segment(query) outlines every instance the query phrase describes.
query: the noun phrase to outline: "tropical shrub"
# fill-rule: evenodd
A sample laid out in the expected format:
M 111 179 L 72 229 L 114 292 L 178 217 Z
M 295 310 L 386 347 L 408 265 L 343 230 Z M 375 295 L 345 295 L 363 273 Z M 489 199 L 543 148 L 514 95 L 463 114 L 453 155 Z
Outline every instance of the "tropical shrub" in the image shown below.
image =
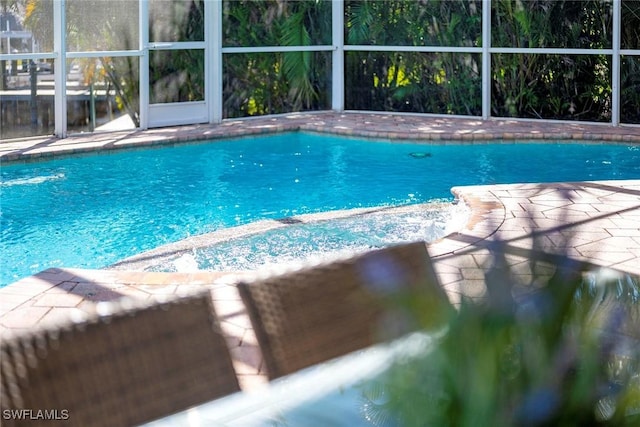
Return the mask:
M 494 252 L 493 267 L 486 273 L 487 297 L 480 302 L 463 299 L 458 311 L 424 351 L 397 359 L 393 366 L 374 381 L 362 385 L 364 417 L 373 425 L 432 426 L 485 426 L 500 427 L 525 426 L 640 426 L 640 279 L 624 273 L 590 271 L 566 258 L 545 264 L 535 257 L 529 261 L 540 271 L 551 271 L 552 274 L 534 276 L 532 284 L 537 290 L 515 297 L 515 276 L 510 270 L 499 245 Z M 416 318 L 424 317 L 424 313 L 416 313 Z
M 227 118 L 310 110 L 325 110 L 330 108 L 330 95 L 331 55 L 327 52 L 292 51 L 279 53 L 225 54 L 223 60 L 223 116 Z M 331 2 L 326 0 L 308 1 L 243 0 L 224 2 L 223 47 L 273 46 L 310 46 L 331 44 Z
M 472 115 L 479 115 L 481 111 L 481 59 L 479 54 L 449 53 L 439 53 L 348 51 L 345 56 L 345 105 L 346 109 Z M 481 46 L 481 1 L 424 1 L 420 2 L 408 0 L 384 1 L 352 0 L 345 2 L 345 41 L 349 45 L 428 46 L 456 46 L 477 47 Z

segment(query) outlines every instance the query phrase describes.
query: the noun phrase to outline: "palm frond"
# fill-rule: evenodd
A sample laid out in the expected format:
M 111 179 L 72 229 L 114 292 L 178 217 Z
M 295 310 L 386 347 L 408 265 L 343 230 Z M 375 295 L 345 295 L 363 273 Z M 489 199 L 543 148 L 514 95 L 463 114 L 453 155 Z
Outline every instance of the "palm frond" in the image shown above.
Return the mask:
M 309 108 L 317 97 L 317 94 L 312 83 L 312 70 L 311 63 L 312 53 L 305 51 L 296 51 L 283 53 L 283 72 L 289 84 L 289 95 L 294 109 L 298 110 L 304 108 Z M 302 10 L 290 15 L 284 22 L 281 39 L 282 46 L 310 46 L 311 38 L 304 24 L 304 11 Z

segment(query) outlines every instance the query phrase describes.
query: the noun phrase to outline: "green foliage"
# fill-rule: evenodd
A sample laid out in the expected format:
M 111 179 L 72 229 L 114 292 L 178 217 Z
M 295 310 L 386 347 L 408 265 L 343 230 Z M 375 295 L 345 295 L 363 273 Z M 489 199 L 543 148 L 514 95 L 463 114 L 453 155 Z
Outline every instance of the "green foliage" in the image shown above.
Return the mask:
M 312 52 L 298 51 L 300 52 L 284 52 L 282 65 L 284 74 L 290 86 L 289 94 L 295 110 L 300 110 L 312 104 L 317 94 L 309 78 L 312 72 L 311 65 Z M 281 41 L 283 45 L 290 46 L 307 46 L 311 43 L 311 38 L 307 29 L 303 23 L 304 16 L 300 13 L 289 15 L 284 25 Z
M 611 117 L 611 92 L 610 57 L 586 55 L 493 54 L 492 59 L 492 111 L 495 116 L 598 121 L 609 121 Z M 554 47 L 594 49 L 612 47 L 612 14 L 611 3 L 602 0 L 586 1 L 550 0 L 528 1 L 497 0 L 492 3 L 492 45 L 502 47 L 545 48 Z
M 224 117 L 237 117 L 309 110 L 322 110 L 330 108 L 329 99 L 330 53 L 297 51 L 273 54 L 227 54 L 224 58 L 224 82 L 223 95 Z M 331 43 L 331 3 L 325 0 L 299 1 L 278 1 L 244 0 L 225 2 L 223 6 L 224 13 L 223 44 L 227 46 L 306 46 Z
M 513 298 L 513 279 L 500 253 L 496 250 L 494 266 L 486 275 L 488 298 L 481 303 L 463 300 L 458 313 L 452 317 L 441 334 L 426 351 L 416 356 L 398 359 L 395 365 L 372 384 L 367 384 L 363 390 L 365 416 L 375 425 L 434 426 L 636 426 L 640 421 L 640 280 L 630 275 L 588 273 L 567 260 L 554 266 L 555 272 L 539 289 L 520 298 Z
M 364 52 L 347 52 L 345 59 L 346 105 L 347 109 L 474 115 L 481 114 L 480 55 L 444 53 Z M 426 1 L 422 2 L 407 0 L 385 1 L 353 0 L 345 2 L 346 24 L 346 41 L 353 45 L 444 46 L 480 46 L 481 1 Z
M 346 109 L 470 115 L 481 115 L 481 54 L 346 51 L 345 56 L 345 105 Z M 602 121 L 611 121 L 612 90 L 611 57 L 606 55 L 492 54 L 492 115 L 507 117 Z M 345 0 L 345 40 L 348 45 L 426 46 L 481 46 L 481 1 L 469 0 Z M 225 57 L 225 111 L 225 117 L 328 108 L 329 58 L 298 52 L 274 57 L 287 63 L 275 63 L 255 53 L 250 61 Z M 608 0 L 493 0 L 492 5 L 492 46 L 531 48 L 551 47 L 592 49 L 612 47 L 612 2 Z M 224 46 L 283 46 L 328 44 L 330 33 L 330 3 L 321 1 L 228 1 L 224 3 L 225 17 Z M 630 58 L 623 61 L 621 92 L 623 122 L 640 122 L 637 60 Z M 622 4 L 622 48 L 640 47 L 640 2 L 625 0 Z
M 202 50 L 171 50 L 151 52 L 149 60 L 149 70 L 150 98 L 151 102 L 179 102 L 203 100 L 205 96 L 205 77 L 204 54 Z M 150 19 L 149 32 L 151 41 L 168 42 L 204 41 L 204 0 L 181 2 L 172 2 L 156 0 L 150 3 Z
M 640 49 L 640 2 L 636 0 L 622 0 L 621 6 L 622 22 L 621 47 L 624 49 Z
M 285 53 L 236 54 L 226 54 L 223 67 L 224 81 L 224 116 L 228 118 L 245 116 L 284 113 L 294 111 L 317 110 L 325 110 L 330 108 L 330 90 L 329 86 L 330 64 L 330 52 L 287 52 Z
M 24 4 L 25 12 L 24 26 L 32 32 L 39 45 L 41 50 L 46 51 L 53 51 L 53 24 L 52 20 L 53 12 L 53 0 L 27 0 L 23 1 L 17 0 L 12 2 L 14 7 L 18 7 Z
M 640 124 L 640 57 L 624 57 L 621 62 L 621 121 L 625 123 L 633 123 Z
M 316 45 L 331 44 L 331 3 L 327 0 L 232 0 L 223 2 L 223 46 L 227 47 L 268 46 L 275 46 L 284 45 L 285 32 L 290 31 L 289 26 L 295 21 L 295 25 L 302 25 L 309 36 L 309 45 Z
M 640 124 L 640 57 L 623 57 L 621 67 L 621 104 L 620 109 L 622 122 Z M 621 46 L 624 49 L 640 49 L 640 1 L 634 0 L 624 0 L 622 3 L 622 23 Z
M 345 93 L 347 109 L 430 113 L 476 115 L 481 114 L 481 82 L 479 67 L 480 55 L 469 54 L 437 53 L 347 52 L 345 84 L 348 89 Z
M 139 70 L 139 62 L 137 58 L 127 57 L 121 57 L 117 58 L 101 58 L 100 60 L 108 81 L 109 87 L 113 87 L 116 93 L 116 99 L 119 110 L 126 111 L 136 127 L 140 126 L 139 86 L 138 82 Z
M 431 1 L 397 0 L 380 1 L 372 0 L 346 0 L 345 7 L 346 40 L 348 44 L 357 45 L 437 46 L 479 46 L 481 33 L 481 2 L 472 0 L 439 0 Z
M 612 8 L 611 2 L 602 0 L 541 0 L 531 1 L 509 0 L 493 0 L 492 5 L 492 45 L 502 47 L 518 47 L 541 48 L 545 47 L 582 48 L 610 48 L 612 44 L 611 34 L 612 28 Z

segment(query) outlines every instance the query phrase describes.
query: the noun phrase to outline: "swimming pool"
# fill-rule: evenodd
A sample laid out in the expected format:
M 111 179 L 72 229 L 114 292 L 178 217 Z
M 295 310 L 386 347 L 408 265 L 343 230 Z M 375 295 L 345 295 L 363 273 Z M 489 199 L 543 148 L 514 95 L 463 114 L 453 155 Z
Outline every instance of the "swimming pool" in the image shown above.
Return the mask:
M 619 179 L 636 179 L 640 177 L 640 147 L 608 144 L 424 144 L 375 142 L 302 133 L 291 133 L 268 136 L 131 151 L 116 151 L 106 154 L 64 158 L 45 162 L 2 166 L 0 218 L 2 225 L 0 284 L 4 285 L 49 267 L 71 267 L 100 268 L 141 252 L 191 236 L 267 218 L 280 218 L 316 212 L 364 207 L 415 204 L 435 200 L 451 200 L 450 188 L 455 185 Z

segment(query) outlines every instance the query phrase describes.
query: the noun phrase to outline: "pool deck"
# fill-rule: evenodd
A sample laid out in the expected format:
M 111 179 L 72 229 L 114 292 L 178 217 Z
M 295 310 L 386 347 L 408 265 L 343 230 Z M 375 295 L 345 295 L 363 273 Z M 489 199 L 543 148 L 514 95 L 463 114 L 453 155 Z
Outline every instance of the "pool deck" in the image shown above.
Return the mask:
M 629 125 L 616 127 L 606 124 L 566 123 L 495 119 L 486 121 L 472 118 L 431 117 L 382 113 L 351 113 L 317 112 L 244 119 L 226 120 L 219 124 L 207 124 L 142 130 L 121 131 L 105 133 L 81 134 L 63 139 L 52 137 L 39 137 L 22 140 L 11 140 L 0 142 L 0 162 L 25 161 L 78 153 L 175 144 L 190 141 L 208 141 L 214 139 L 256 135 L 288 131 L 304 131 L 388 140 L 455 141 L 474 143 L 521 140 L 539 142 L 561 140 L 611 141 L 640 143 L 640 126 Z
M 465 228 L 428 246 L 442 285 L 455 303 L 463 296 L 481 299 L 487 292 L 483 275 L 493 263 L 492 252 L 498 241 L 506 262 L 512 269 L 517 292 L 527 292 L 536 286 L 535 277 L 551 273 L 547 264 L 530 264 L 532 256 L 542 254 L 549 259 L 562 254 L 596 267 L 605 267 L 640 275 L 640 180 L 545 184 L 518 184 L 456 187 L 451 191 L 471 208 L 472 214 Z M 640 128 L 599 125 L 549 123 L 424 117 L 386 114 L 314 113 L 254 119 L 226 121 L 218 125 L 187 126 L 149 130 L 78 136 L 65 139 L 41 138 L 0 143 L 0 161 L 4 163 L 30 161 L 83 152 L 152 145 L 295 130 L 334 133 L 394 140 L 456 140 L 479 143 L 491 140 L 514 141 L 584 140 L 640 143 Z M 229 344 L 242 387 L 249 391 L 266 382 L 259 349 L 235 286 L 240 277 L 251 277 L 251 272 L 225 273 L 213 272 L 165 273 L 119 270 L 93 270 L 64 268 L 47 270 L 0 289 L 0 333 L 4 334 L 68 320 L 76 312 L 94 313 L 97 303 L 127 297 L 146 299 L 189 292 L 206 287 L 210 289 Z

